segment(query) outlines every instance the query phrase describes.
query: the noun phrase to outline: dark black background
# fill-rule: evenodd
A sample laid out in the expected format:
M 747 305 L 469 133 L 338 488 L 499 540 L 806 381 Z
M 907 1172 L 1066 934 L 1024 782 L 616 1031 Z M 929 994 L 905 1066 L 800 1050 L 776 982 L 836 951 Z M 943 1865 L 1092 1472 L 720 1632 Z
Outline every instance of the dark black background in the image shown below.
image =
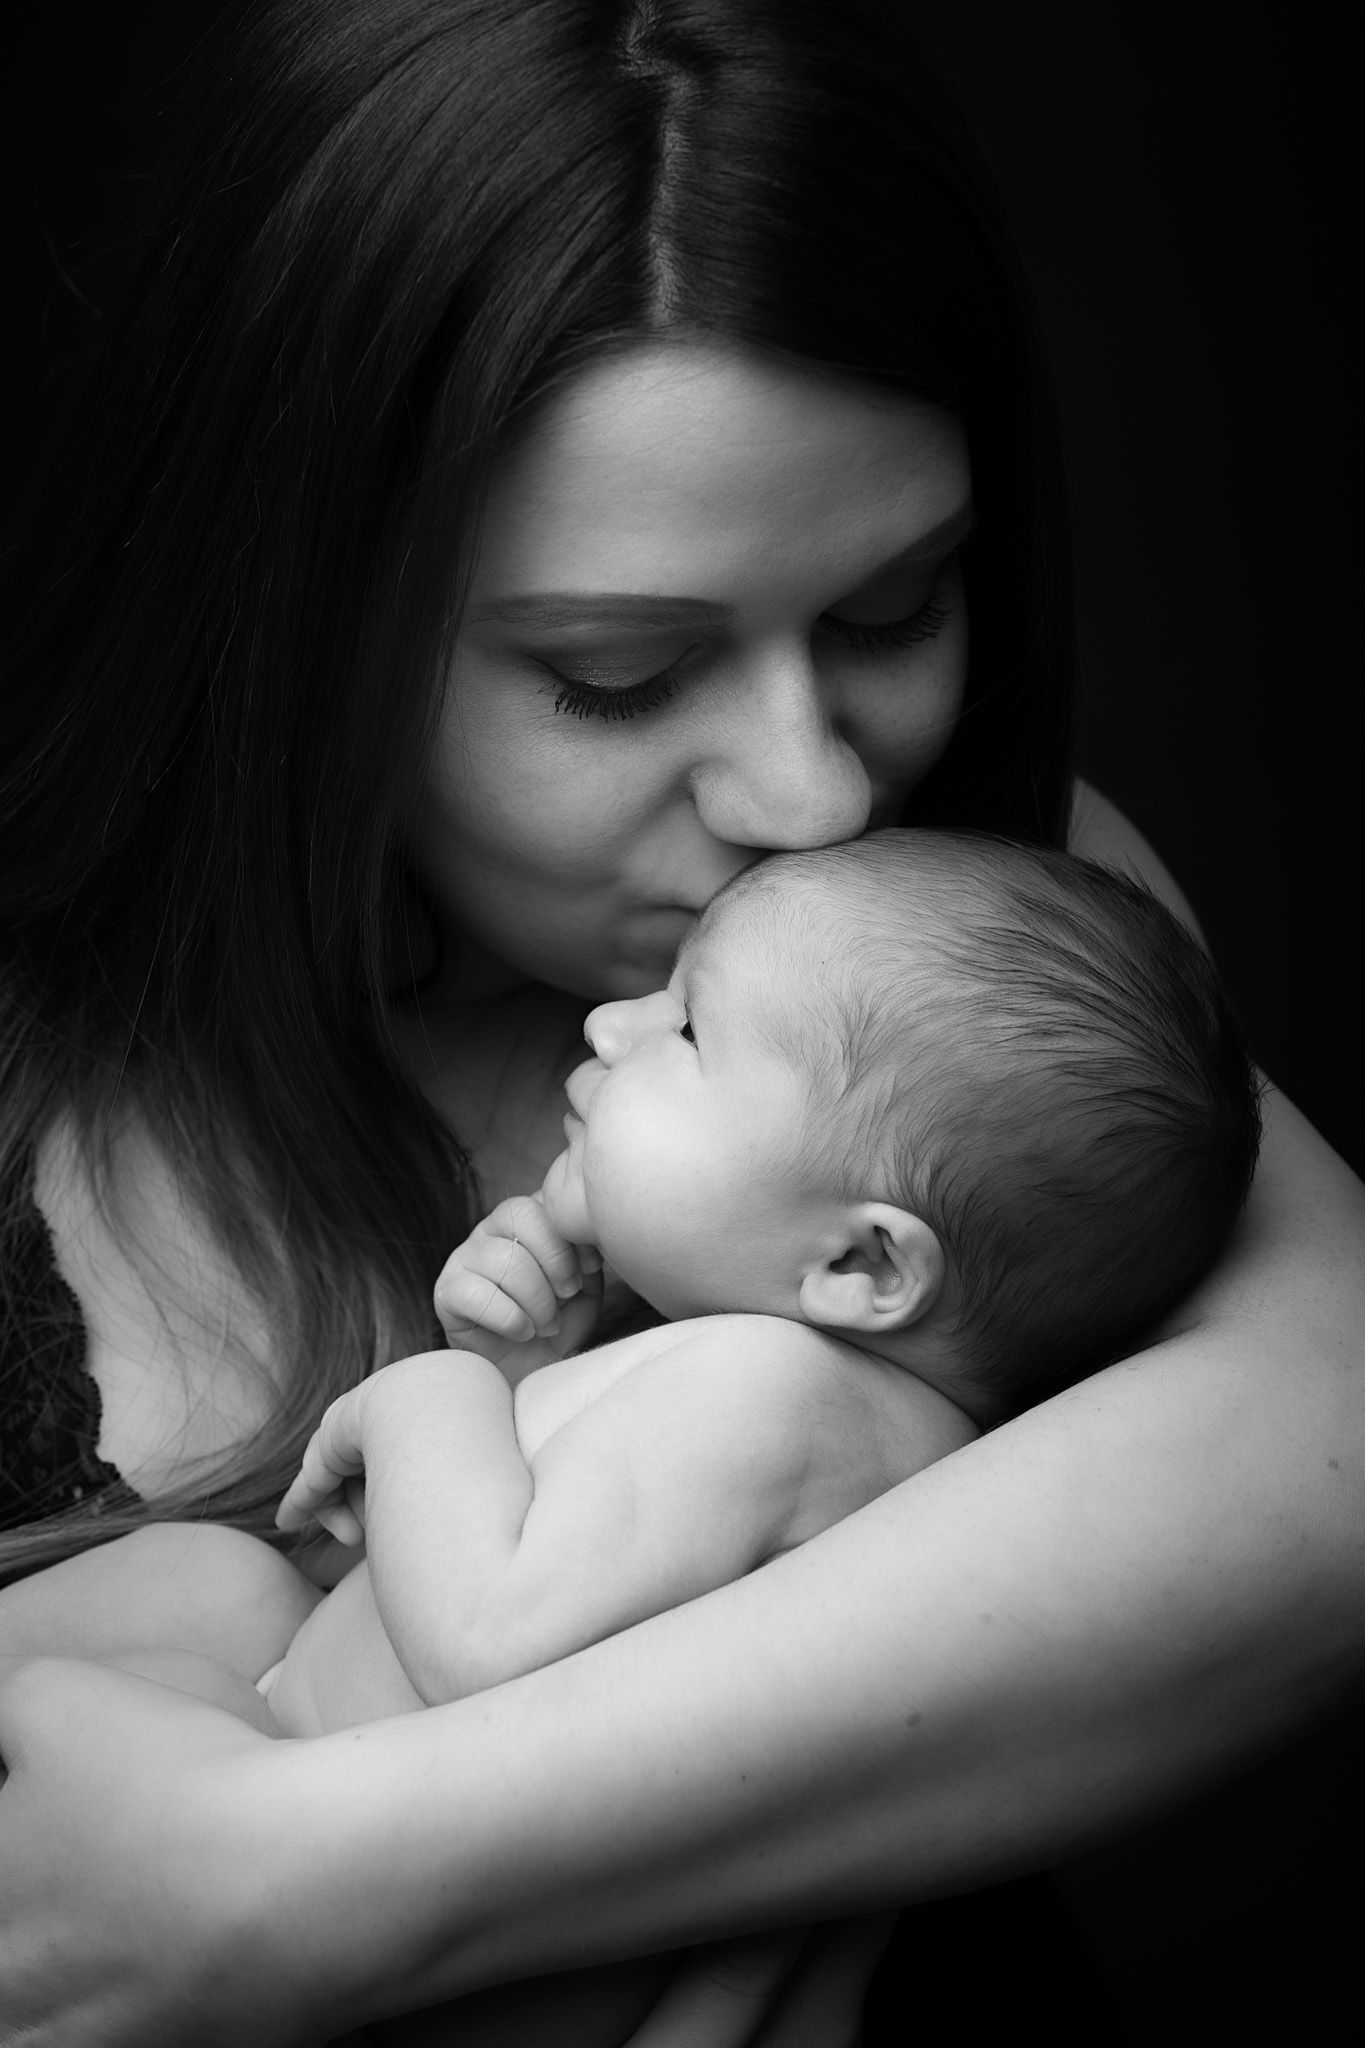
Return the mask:
M 1077 513 L 1085 670 L 1080 765 L 1150 836 L 1191 895 L 1267 1069 L 1357 1167 L 1365 1165 L 1365 1122 L 1348 997 L 1357 949 L 1359 659 L 1354 477 L 1346 452 L 1349 367 L 1343 313 L 1354 239 L 1343 193 L 1351 122 L 1346 9 L 1262 10 L 1122 0 L 907 0 L 927 40 L 954 81 L 994 162 L 1032 271 L 1063 400 Z M 17 513 L 77 364 L 119 284 L 137 203 L 155 162 L 176 71 L 216 8 L 204 0 L 75 3 L 34 12 L 5 93 L 9 376 L 0 409 L 8 503 Z
M 909 0 L 924 35 L 955 82 L 996 167 L 1033 275 L 1062 397 L 1077 515 L 1085 675 L 1079 763 L 1152 838 L 1192 897 L 1268 1070 L 1358 1169 L 1365 1162 L 1352 987 L 1359 932 L 1359 587 L 1344 310 L 1358 236 L 1345 199 L 1353 106 L 1345 8 L 1254 9 L 1114 0 Z M 1325 2038 L 1356 1922 L 1332 1845 L 1344 1836 L 1359 1851 L 1362 1809 L 1356 1735 L 1340 1723 L 1236 1789 L 1153 1831 L 1146 1853 L 1119 1851 L 1072 1873 L 1068 1894 L 1119 1989 L 1130 2040 L 1152 2044 Z M 200 0 L 81 3 L 35 15 L 6 87 L 6 332 L 14 360 L 0 406 L 8 506 L 18 519 L 59 408 L 126 264 L 131 221 L 155 160 L 176 69 L 215 10 Z M 982 1894 L 973 1919 L 915 1924 L 904 1965 L 922 1991 L 925 1939 L 955 1979 L 995 1983 L 990 2010 L 962 1997 L 915 2029 L 919 2048 L 981 2040 L 1091 2044 L 1117 2037 L 1083 1983 L 1065 2012 L 1029 1990 L 1029 1958 L 1057 1953 L 1052 1904 L 1037 1891 L 1007 1911 Z M 897 1972 L 875 2040 L 901 2039 L 907 1980 Z

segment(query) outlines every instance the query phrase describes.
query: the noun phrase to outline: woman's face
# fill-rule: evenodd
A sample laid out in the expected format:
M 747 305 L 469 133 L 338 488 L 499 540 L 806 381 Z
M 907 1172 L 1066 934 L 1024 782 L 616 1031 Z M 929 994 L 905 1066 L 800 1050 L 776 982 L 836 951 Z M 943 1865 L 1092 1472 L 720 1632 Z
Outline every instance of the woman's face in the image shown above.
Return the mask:
M 546 405 L 496 467 L 462 633 L 417 830 L 418 872 L 458 934 L 510 972 L 600 1000 L 638 996 L 663 985 L 689 923 L 721 885 L 768 852 L 839 842 L 898 819 L 907 793 L 944 751 L 962 700 L 968 631 L 956 552 L 970 523 L 970 479 L 963 429 L 947 412 L 758 355 L 708 345 L 658 344 L 593 364 Z

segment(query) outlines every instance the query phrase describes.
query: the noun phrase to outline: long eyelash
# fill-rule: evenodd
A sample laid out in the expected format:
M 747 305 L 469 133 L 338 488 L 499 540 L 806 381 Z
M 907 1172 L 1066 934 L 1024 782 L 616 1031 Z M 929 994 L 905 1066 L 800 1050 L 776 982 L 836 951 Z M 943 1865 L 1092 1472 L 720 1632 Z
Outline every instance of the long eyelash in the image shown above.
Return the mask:
M 669 669 L 628 688 L 610 690 L 579 684 L 567 678 L 558 677 L 553 709 L 556 713 L 566 712 L 580 719 L 598 716 L 610 721 L 626 721 L 645 711 L 655 708 L 673 696 L 678 684 L 676 669 Z
M 941 631 L 951 615 L 952 607 L 948 602 L 931 598 L 909 619 L 878 625 L 866 625 L 840 619 L 832 615 L 823 615 L 820 622 L 821 629 L 856 651 L 904 649 L 933 638 Z
M 676 666 L 629 687 L 613 690 L 583 684 L 557 674 L 553 709 L 583 719 L 598 717 L 608 721 L 624 722 L 661 705 L 675 694 L 679 681 Z M 931 597 L 910 619 L 879 625 L 862 625 L 825 614 L 819 622 L 822 631 L 856 651 L 905 649 L 936 637 L 951 616 L 951 604 Z

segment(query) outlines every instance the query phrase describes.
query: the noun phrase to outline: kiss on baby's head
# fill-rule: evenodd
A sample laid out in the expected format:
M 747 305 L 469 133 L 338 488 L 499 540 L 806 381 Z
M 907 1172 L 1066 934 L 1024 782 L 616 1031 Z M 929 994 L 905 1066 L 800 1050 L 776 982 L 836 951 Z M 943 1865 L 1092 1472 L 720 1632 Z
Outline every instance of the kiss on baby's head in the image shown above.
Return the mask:
M 1130 1349 L 1210 1266 L 1244 1203 L 1259 1144 L 1259 1096 L 1246 1047 L 1211 965 L 1187 930 L 1139 883 L 1071 856 L 973 834 L 888 830 L 835 848 L 770 857 L 719 893 L 685 945 L 667 991 L 594 1011 L 585 1027 L 596 1057 L 570 1077 L 569 1147 L 546 1178 L 545 1212 L 569 1240 L 594 1243 L 635 1290 L 673 1319 L 731 1309 L 797 1317 L 918 1372 L 984 1421 L 1041 1396 Z
M 963 1367 L 986 1396 L 1007 1407 L 1075 1378 L 1130 1348 L 1210 1267 L 1246 1200 L 1260 1138 L 1259 1090 L 1244 1039 L 1213 967 L 1191 934 L 1146 888 L 1116 872 L 1062 853 L 972 834 L 893 830 L 816 852 L 776 856 L 738 878 L 706 914 L 715 941 L 764 947 L 792 970 L 761 1017 L 774 1043 L 811 1081 L 805 1150 L 853 1194 L 893 1203 L 918 1215 L 940 1239 L 951 1276 L 951 1323 Z

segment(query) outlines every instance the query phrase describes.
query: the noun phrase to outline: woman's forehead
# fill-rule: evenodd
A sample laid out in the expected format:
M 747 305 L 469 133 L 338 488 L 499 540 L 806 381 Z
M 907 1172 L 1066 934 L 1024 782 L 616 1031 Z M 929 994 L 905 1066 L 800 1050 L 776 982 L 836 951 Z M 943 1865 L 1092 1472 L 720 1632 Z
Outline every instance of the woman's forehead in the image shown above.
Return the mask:
M 743 603 L 756 585 L 776 581 L 799 588 L 817 571 L 837 593 L 859 585 L 964 510 L 971 492 L 965 440 L 959 421 L 941 409 L 755 352 L 701 343 L 648 345 L 595 362 L 546 402 L 494 468 L 470 606 L 483 609 L 552 593 L 567 597 L 676 597 L 720 604 Z

